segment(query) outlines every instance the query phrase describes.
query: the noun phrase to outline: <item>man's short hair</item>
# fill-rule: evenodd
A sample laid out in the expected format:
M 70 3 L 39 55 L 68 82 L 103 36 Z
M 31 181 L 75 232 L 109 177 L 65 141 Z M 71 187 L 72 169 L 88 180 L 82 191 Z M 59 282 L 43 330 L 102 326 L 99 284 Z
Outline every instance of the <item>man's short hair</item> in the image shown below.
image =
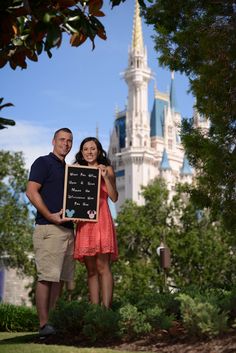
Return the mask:
M 53 138 L 55 139 L 58 133 L 62 131 L 68 133 L 72 134 L 72 131 L 68 128 L 62 128 L 58 129 L 54 134 L 54 137 Z

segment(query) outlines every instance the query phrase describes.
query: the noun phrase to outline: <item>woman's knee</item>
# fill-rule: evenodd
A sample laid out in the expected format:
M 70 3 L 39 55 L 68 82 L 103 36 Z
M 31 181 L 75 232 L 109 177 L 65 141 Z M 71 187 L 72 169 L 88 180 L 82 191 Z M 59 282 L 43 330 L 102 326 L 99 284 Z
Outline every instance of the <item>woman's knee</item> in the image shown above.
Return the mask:
M 88 278 L 96 277 L 98 275 L 98 271 L 95 269 L 88 269 L 87 267 L 87 272 Z
M 97 265 L 97 271 L 99 275 L 110 274 L 111 272 L 110 266 L 109 262 L 98 262 Z
M 87 258 L 86 257 L 85 263 L 87 271 L 88 277 L 90 278 L 98 275 L 96 265 L 95 259 Z

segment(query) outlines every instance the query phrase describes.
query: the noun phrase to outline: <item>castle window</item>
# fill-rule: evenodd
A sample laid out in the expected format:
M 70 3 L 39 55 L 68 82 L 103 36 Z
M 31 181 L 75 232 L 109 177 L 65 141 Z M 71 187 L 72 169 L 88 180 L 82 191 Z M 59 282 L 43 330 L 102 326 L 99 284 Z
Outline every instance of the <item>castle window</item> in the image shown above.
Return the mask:
M 113 147 L 112 150 L 112 154 L 115 154 L 116 152 L 116 147 Z
M 171 150 L 173 149 L 173 143 L 172 139 L 168 139 L 168 149 Z
M 171 136 L 172 136 L 172 134 L 173 128 L 170 126 L 168 126 L 168 135 Z

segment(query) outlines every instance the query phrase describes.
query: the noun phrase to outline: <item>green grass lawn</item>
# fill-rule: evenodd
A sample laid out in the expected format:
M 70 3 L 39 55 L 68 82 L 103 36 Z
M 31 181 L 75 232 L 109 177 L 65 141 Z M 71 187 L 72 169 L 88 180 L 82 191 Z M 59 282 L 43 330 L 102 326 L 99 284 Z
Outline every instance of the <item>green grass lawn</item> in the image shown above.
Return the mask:
M 70 346 L 56 345 L 52 345 L 40 343 L 34 343 L 34 341 L 37 337 L 37 333 L 18 333 L 0 332 L 0 352 L 3 353 L 129 353 L 126 351 L 122 351 L 114 350 L 107 348 L 95 348 L 97 347 L 89 348 L 79 348 Z

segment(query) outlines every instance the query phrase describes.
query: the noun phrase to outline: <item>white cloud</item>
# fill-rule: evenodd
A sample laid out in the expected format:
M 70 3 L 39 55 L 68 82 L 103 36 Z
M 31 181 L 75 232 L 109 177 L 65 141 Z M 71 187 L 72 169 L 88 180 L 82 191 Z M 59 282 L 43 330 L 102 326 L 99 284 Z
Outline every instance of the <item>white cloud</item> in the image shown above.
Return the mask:
M 22 151 L 25 159 L 25 164 L 27 169 L 29 169 L 34 160 L 40 156 L 45 155 L 52 151 L 52 140 L 54 132 L 61 127 L 56 127 L 52 128 L 40 125 L 35 123 L 31 121 L 22 121 L 17 122 L 16 126 L 7 128 L 0 131 L 0 149 L 17 152 Z M 74 139 L 73 147 L 70 153 L 66 159 L 67 163 L 73 163 L 75 155 L 79 149 L 79 145 L 83 138 L 92 135 L 87 131 L 80 131 L 80 133 L 73 131 Z M 104 149 L 107 150 L 108 146 L 108 139 L 106 135 L 98 137 L 101 137 L 102 144 Z
M 17 122 L 16 126 L 7 128 L 0 131 L 0 135 L 1 139 L 0 148 L 4 150 L 12 151 L 17 152 L 22 151 L 24 156 L 27 170 L 29 169 L 32 163 L 38 156 L 48 154 L 52 149 L 51 141 L 52 139 L 53 131 L 49 128 L 38 125 L 32 122 L 20 121 L 22 122 Z

